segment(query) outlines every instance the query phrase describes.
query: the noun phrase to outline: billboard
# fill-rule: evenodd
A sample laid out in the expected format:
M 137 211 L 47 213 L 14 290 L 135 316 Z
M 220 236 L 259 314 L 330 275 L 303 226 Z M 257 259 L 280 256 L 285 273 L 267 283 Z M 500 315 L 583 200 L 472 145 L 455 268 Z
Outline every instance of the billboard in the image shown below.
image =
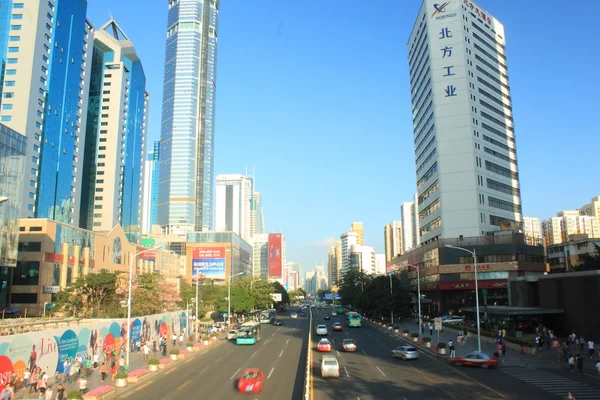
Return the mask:
M 272 278 L 282 278 L 282 234 L 268 234 L 268 276 Z
M 215 284 L 224 283 L 226 276 L 226 266 L 225 255 L 226 251 L 225 247 L 192 247 L 192 281 L 198 280 L 203 281 L 209 280 L 214 282 Z
M 281 302 L 282 300 L 282 294 L 280 293 L 272 293 L 271 296 L 273 300 L 273 301 L 277 302 Z

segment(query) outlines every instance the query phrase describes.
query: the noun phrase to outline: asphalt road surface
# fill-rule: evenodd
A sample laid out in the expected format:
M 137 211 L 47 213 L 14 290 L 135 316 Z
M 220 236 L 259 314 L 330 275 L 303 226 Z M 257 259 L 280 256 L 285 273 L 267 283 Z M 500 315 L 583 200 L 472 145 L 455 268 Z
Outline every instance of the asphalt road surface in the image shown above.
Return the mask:
M 561 399 L 570 391 L 579 399 L 600 399 L 600 378 L 588 376 L 582 376 L 560 369 L 549 370 L 532 368 L 510 368 L 484 369 L 453 366 L 443 359 L 421 353 L 418 360 L 405 361 L 391 358 L 391 349 L 406 343 L 393 333 L 385 332 L 364 321 L 362 328 L 347 328 L 345 316 L 337 316 L 328 321 L 323 320 L 326 314 L 331 315 L 331 309 L 313 310 L 313 339 L 312 347 L 313 361 L 312 387 L 314 400 L 339 399 L 355 399 L 359 400 L 386 399 L 412 400 L 417 399 L 452 399 L 456 400 L 473 399 L 518 399 L 539 400 Z M 329 331 L 328 339 L 333 342 L 333 350 L 331 354 L 337 357 L 340 364 L 340 378 L 322 378 L 320 370 L 321 353 L 317 351 L 318 336 L 314 335 L 314 329 L 317 324 L 326 324 Z M 340 350 L 342 338 L 353 338 L 357 343 L 357 353 L 345 353 Z M 332 326 L 337 320 L 344 325 L 344 332 L 332 332 Z
M 302 399 L 304 384 L 308 327 L 308 316 L 291 319 L 287 313 L 277 317 L 285 322 L 282 326 L 262 325 L 261 341 L 253 345 L 236 345 L 234 341 L 219 343 L 215 349 L 199 356 L 178 363 L 166 372 L 159 374 L 150 381 L 141 383 L 120 397 L 128 400 L 167 399 L 193 399 L 202 398 L 219 400 L 240 398 L 249 399 Z M 237 392 L 236 381 L 243 370 L 249 368 L 260 368 L 265 375 L 264 388 L 260 394 L 242 394 Z

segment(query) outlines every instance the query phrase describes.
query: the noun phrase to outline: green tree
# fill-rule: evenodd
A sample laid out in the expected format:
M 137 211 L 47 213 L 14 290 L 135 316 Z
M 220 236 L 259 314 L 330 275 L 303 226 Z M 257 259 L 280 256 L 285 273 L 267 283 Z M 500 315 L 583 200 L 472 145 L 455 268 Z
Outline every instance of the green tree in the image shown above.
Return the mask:
M 325 295 L 328 294 L 332 293 L 333 292 L 329 289 L 320 289 L 317 291 L 317 295 L 319 299 L 324 299 Z
M 300 289 L 299 290 L 295 290 L 288 292 L 289 298 L 290 298 L 290 302 L 294 302 L 300 299 L 306 298 L 306 293 L 304 290 Z
M 282 297 L 282 299 L 281 303 L 284 304 L 289 304 L 290 300 L 289 295 L 285 288 L 277 281 L 275 281 L 271 283 L 272 287 L 273 285 L 274 293 L 281 293 Z
M 191 285 L 182 279 L 180 283 L 180 294 L 181 300 L 178 305 L 182 308 L 185 308 L 187 304 L 192 304 L 195 300 L 196 293 L 195 286 Z
M 231 312 L 248 312 L 252 310 L 255 304 L 254 299 L 248 289 L 241 287 L 231 287 Z
M 338 293 L 341 297 L 342 304 L 347 305 L 356 305 L 357 296 L 370 284 L 371 277 L 366 275 L 363 271 L 357 268 L 351 268 L 342 274 L 341 281 L 339 287 Z
M 104 316 L 110 317 L 110 311 L 103 308 L 104 303 L 109 303 L 108 299 L 115 295 L 115 291 L 116 273 L 108 272 L 102 272 L 95 274 L 90 274 L 80 277 L 69 286 L 53 296 L 54 305 L 54 311 L 62 311 L 69 315 L 73 315 L 87 318 Z
M 254 303 L 250 311 L 254 309 L 264 309 L 269 307 L 273 301 L 271 295 L 274 290 L 273 286 L 265 279 L 257 279 L 252 277 L 248 277 L 235 281 L 231 287 L 245 288 L 250 294 Z

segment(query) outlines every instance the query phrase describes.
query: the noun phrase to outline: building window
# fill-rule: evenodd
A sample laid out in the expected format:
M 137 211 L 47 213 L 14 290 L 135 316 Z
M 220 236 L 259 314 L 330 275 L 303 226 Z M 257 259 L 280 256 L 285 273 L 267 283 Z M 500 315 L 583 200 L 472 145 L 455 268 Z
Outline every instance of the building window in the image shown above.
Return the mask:
M 30 232 L 40 232 L 42 231 L 42 227 L 36 226 L 31 226 L 29 229 Z
M 9 41 L 14 42 L 20 41 L 20 36 L 10 36 L 9 39 Z
M 11 296 L 11 304 L 37 304 L 37 293 L 12 293 Z
M 41 242 L 19 242 L 18 251 L 21 252 L 37 252 L 41 251 Z
M 2 109 L 5 110 L 11 110 L 13 109 L 13 105 L 11 104 L 2 104 Z
M 23 3 L 15 3 L 14 5 L 13 3 L 13 8 L 16 9 L 21 9 L 25 6 L 24 5 Z
M 7 69 L 5 72 L 6 75 L 16 75 L 16 70 L 14 69 Z
M 11 25 L 11 30 L 21 30 L 22 26 L 20 25 Z
M 18 59 L 16 58 L 8 58 L 7 61 L 8 64 L 16 64 L 18 63 Z
M 12 14 L 12 19 L 19 20 L 23 19 L 23 15 L 21 14 Z
M 6 122 L 11 121 L 12 117 L 10 116 L 1 116 L 0 119 L 0 121 Z
M 39 261 L 18 261 L 13 274 L 13 280 L 12 284 L 15 286 L 20 285 L 38 285 L 39 281 Z

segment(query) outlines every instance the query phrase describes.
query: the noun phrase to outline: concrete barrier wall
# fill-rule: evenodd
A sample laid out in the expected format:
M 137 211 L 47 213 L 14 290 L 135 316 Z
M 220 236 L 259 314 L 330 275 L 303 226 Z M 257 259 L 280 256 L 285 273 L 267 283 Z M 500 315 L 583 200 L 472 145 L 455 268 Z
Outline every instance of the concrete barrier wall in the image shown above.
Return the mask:
M 21 379 L 26 369 L 32 370 L 39 367 L 50 376 L 63 372 L 63 364 L 66 359 L 74 360 L 77 355 L 81 355 L 85 359 L 90 358 L 97 353 L 110 353 L 115 350 L 116 357 L 125 352 L 125 344 L 128 339 L 127 319 L 113 319 L 77 326 L 72 326 L 0 337 L 0 391 L 9 382 L 13 370 Z M 182 311 L 131 318 L 131 335 L 129 339 L 133 349 L 137 349 L 137 342 L 142 338 L 149 340 L 166 334 L 170 340 L 172 332 L 180 332 L 182 328 L 186 328 L 186 312 Z

